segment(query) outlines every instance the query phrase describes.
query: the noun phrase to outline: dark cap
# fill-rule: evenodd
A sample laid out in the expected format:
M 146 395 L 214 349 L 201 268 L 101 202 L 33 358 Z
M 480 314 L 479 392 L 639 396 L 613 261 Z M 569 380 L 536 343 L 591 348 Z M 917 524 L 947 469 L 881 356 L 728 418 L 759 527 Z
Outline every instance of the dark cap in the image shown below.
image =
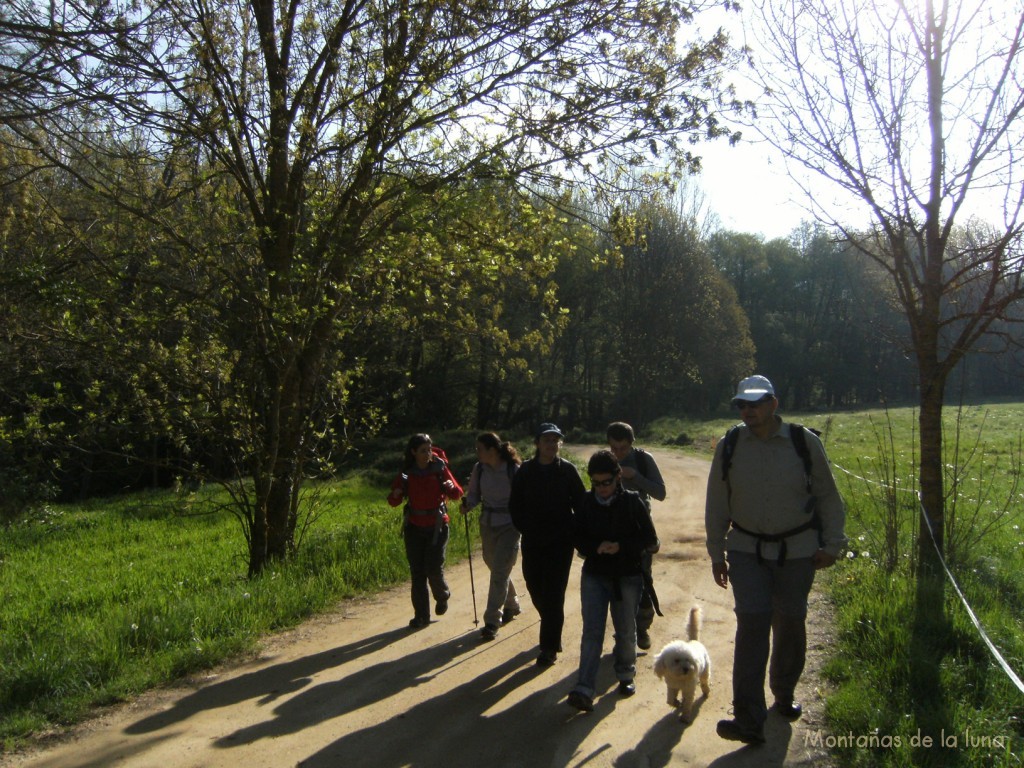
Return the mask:
M 538 429 L 535 438 L 537 439 L 546 434 L 555 434 L 560 438 L 564 438 L 564 435 L 556 425 L 552 423 L 542 423 Z

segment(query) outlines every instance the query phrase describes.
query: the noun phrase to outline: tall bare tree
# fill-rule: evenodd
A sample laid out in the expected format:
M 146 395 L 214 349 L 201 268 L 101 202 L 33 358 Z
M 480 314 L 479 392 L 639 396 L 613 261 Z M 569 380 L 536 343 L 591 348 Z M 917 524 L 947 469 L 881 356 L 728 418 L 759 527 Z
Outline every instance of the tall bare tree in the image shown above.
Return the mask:
M 62 167 L 94 192 L 130 210 L 151 233 L 199 254 L 222 253 L 225 279 L 232 284 L 234 312 L 248 313 L 231 342 L 246 364 L 251 449 L 244 465 L 255 486 L 247 530 L 250 574 L 292 548 L 301 480 L 313 457 L 334 368 L 342 314 L 356 289 L 349 280 L 393 255 L 392 235 L 411 224 L 429 230 L 435 193 L 474 179 L 504 179 L 542 188 L 587 178 L 616 178 L 610 168 L 664 167 L 668 157 L 679 170 L 695 162 L 690 142 L 726 133 L 721 109 L 731 98 L 721 79 L 730 50 L 722 33 L 680 47 L 679 24 L 691 20 L 700 3 L 629 0 L 129 0 L 97 4 L 84 0 L 52 4 L 16 0 L 0 19 L 0 55 L 34 61 L 40 80 L 19 85 L 17 117 L 10 130 L 46 163 Z M 230 181 L 214 213 L 237 228 L 220 243 L 192 242 L 166 211 L 187 198 L 188 189 Z M 373 279 L 387 279 L 402 268 L 382 263 Z M 112 154 L 132 158 L 128 166 L 101 162 Z
M 919 387 L 920 466 L 919 479 L 926 519 L 943 549 L 944 503 L 942 409 L 947 380 L 957 363 L 992 329 L 1011 317 L 1008 309 L 1024 295 L 1021 243 L 1024 190 L 1018 164 L 1023 133 L 1024 13 L 1019 4 L 986 2 L 841 0 L 827 3 L 788 0 L 760 3 L 760 61 L 755 75 L 764 88 L 758 125 L 764 137 L 787 157 L 796 180 L 806 185 L 809 205 L 820 220 L 837 228 L 850 243 L 886 269 L 908 322 Z M 934 549 L 924 524 L 918 542 L 920 562 L 931 563 Z M 983 212 L 993 227 L 967 226 L 969 212 Z M 821 193 L 824 179 L 836 196 Z M 964 228 L 977 236 L 963 237 Z

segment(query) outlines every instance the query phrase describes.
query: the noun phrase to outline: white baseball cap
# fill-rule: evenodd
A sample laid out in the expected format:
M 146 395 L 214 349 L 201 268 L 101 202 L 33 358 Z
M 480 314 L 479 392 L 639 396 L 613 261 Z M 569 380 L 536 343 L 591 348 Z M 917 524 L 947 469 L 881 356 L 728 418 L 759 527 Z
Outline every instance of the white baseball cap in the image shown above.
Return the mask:
M 769 379 L 760 375 L 753 375 L 742 380 L 739 384 L 736 394 L 733 399 L 733 402 L 740 401 L 755 402 L 763 399 L 767 397 L 774 397 L 775 394 L 773 386 Z

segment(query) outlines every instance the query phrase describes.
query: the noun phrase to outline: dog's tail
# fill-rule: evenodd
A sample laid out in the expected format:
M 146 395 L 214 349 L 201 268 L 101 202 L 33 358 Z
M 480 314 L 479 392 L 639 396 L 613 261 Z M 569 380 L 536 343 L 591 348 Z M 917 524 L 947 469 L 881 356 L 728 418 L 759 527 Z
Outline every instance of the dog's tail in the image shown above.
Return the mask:
M 700 639 L 700 632 L 702 624 L 702 612 L 700 606 L 693 606 L 690 611 L 687 629 L 687 636 L 689 641 L 696 641 Z

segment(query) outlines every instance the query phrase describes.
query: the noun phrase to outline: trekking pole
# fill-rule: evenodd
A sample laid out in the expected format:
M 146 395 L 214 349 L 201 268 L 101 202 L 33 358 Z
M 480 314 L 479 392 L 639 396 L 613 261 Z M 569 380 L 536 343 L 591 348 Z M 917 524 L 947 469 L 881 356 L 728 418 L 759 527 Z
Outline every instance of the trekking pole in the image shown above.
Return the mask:
M 474 576 L 473 571 L 472 554 L 468 521 L 468 515 L 464 512 L 462 512 L 465 526 L 467 545 L 467 553 L 469 561 L 469 565 L 471 582 L 471 590 L 474 613 L 474 626 L 478 626 L 479 622 L 477 611 Z

